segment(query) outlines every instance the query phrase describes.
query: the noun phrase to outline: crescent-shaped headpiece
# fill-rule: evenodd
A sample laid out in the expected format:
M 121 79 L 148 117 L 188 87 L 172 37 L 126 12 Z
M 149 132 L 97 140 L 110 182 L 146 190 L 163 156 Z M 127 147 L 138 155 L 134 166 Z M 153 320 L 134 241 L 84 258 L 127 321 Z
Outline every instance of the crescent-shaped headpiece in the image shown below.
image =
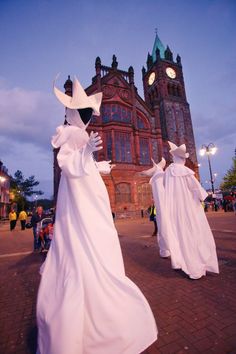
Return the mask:
M 70 109 L 79 109 L 90 108 L 93 110 L 93 114 L 96 115 L 100 115 L 100 107 L 102 99 L 102 92 L 101 92 L 88 96 L 81 85 L 77 78 L 75 77 L 73 81 L 72 92 L 72 97 L 64 93 L 58 89 L 55 85 L 55 83 L 59 75 L 57 75 L 54 81 L 53 86 L 54 92 L 58 100 L 66 107 Z
M 168 142 L 170 147 L 170 151 L 168 152 L 170 152 L 172 156 L 177 156 L 183 158 L 187 158 L 189 157 L 189 153 L 186 153 L 186 146 L 187 145 L 183 144 L 179 146 L 178 146 L 173 143 L 169 141 Z

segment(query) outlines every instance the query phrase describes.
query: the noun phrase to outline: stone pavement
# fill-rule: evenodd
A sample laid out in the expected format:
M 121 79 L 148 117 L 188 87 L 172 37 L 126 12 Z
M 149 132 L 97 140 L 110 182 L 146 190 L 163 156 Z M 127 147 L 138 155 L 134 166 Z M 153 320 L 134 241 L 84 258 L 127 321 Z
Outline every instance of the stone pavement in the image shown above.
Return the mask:
M 135 220 L 121 220 L 116 222 L 122 248 L 127 274 L 140 288 L 147 298 L 150 304 L 157 322 L 159 333 L 159 340 L 144 352 L 145 354 L 200 353 L 236 353 L 236 217 L 233 213 L 211 212 L 207 216 L 215 237 L 220 266 L 220 275 L 209 274 L 199 280 L 190 280 L 182 272 L 171 270 L 169 259 L 161 259 L 158 255 L 158 250 L 155 237 L 150 237 L 152 230 L 152 223 L 145 219 Z M 0 354 L 26 354 L 35 353 L 37 332 L 35 320 L 35 308 L 37 292 L 40 277 L 38 273 L 39 266 L 43 261 L 43 255 L 31 253 L 32 243 L 32 230 L 20 231 L 18 225 L 16 230 L 12 232 L 8 231 L 8 223 L 0 224 Z

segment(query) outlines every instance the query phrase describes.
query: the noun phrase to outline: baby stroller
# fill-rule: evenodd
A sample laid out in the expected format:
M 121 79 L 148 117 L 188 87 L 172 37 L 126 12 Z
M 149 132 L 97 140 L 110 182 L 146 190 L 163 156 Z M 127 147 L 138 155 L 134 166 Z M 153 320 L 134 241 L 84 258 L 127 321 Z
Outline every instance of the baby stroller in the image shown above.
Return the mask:
M 39 222 L 37 223 L 37 227 L 38 243 L 40 246 L 41 252 L 47 252 L 49 249 L 53 235 L 53 219 L 50 217 L 46 217 Z

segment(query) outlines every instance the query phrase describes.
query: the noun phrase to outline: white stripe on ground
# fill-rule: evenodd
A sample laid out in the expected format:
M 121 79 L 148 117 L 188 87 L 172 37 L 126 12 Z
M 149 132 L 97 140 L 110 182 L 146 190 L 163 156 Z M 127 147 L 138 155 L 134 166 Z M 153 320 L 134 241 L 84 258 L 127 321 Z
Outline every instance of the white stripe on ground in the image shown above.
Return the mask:
M 215 229 L 211 229 L 212 231 L 221 232 L 227 233 L 231 233 L 235 234 L 236 232 L 236 231 L 230 230 Z
M 25 252 L 13 253 L 0 255 L 0 258 L 14 257 L 16 256 L 27 255 L 33 253 L 32 251 L 27 251 Z

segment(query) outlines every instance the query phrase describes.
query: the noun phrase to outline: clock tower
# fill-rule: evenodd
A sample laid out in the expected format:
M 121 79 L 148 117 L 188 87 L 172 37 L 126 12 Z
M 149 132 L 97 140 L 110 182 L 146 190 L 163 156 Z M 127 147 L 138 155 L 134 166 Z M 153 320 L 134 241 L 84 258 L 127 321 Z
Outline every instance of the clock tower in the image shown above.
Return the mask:
M 173 53 L 167 45 L 166 49 L 156 33 L 152 54 L 148 53 L 147 60 L 147 70 L 143 67 L 142 71 L 144 92 L 145 101 L 149 108 L 154 114 L 156 127 L 161 129 L 163 144 L 163 156 L 169 160 L 168 152 L 169 148 L 167 144 L 168 140 L 178 145 L 185 143 L 190 156 L 186 164 L 198 173 L 198 169 L 194 138 L 190 111 L 186 96 L 183 74 L 181 58 L 178 54 L 174 62 Z

